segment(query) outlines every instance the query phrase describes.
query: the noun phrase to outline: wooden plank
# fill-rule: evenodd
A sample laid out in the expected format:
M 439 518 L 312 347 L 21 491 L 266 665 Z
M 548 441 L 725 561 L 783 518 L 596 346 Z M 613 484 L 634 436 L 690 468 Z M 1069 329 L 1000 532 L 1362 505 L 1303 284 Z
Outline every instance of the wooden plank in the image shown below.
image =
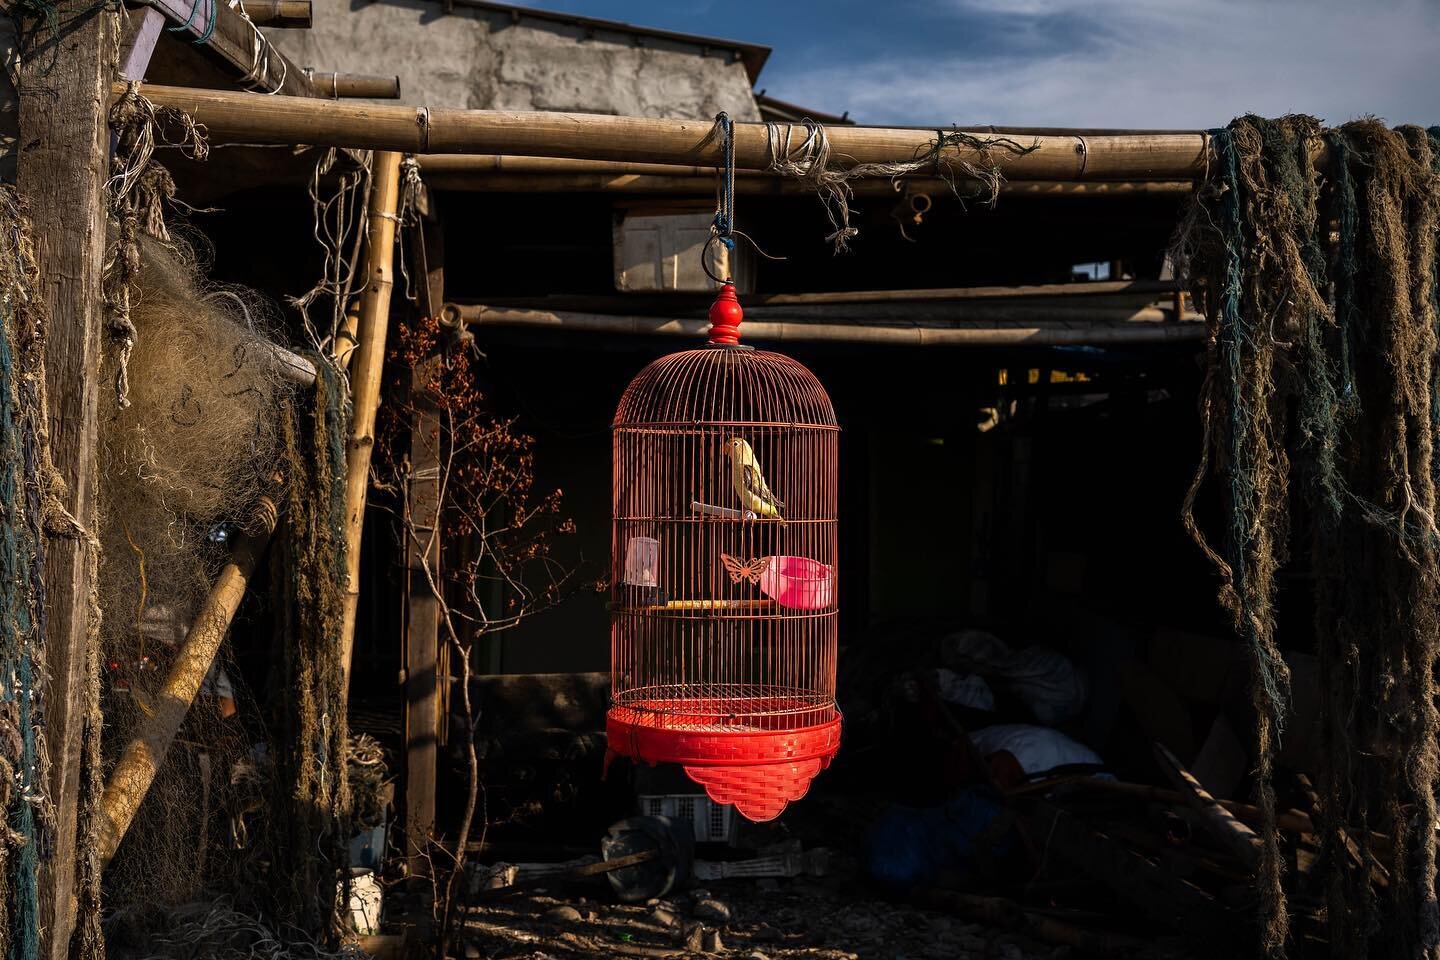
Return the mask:
M 442 656 L 440 633 L 442 609 L 431 583 L 440 583 L 442 552 L 439 524 L 440 419 L 426 392 L 428 370 L 412 371 L 411 400 L 415 411 L 412 419 L 409 454 L 411 476 L 406 507 L 407 553 L 405 667 L 407 760 L 404 802 L 406 818 L 406 850 L 412 875 L 424 875 L 429 862 L 422 854 L 434 830 L 438 747 L 444 738 L 444 715 L 439 678 L 448 673 L 448 660 Z M 412 274 L 419 283 L 420 309 L 427 316 L 435 316 L 443 302 L 443 234 L 434 197 L 426 193 L 419 198 L 420 222 L 412 233 Z M 433 365 L 444 361 L 438 354 L 427 362 Z
M 110 134 L 107 113 L 116 72 L 120 24 L 118 11 L 81 0 L 60 0 L 57 11 L 62 27 L 22 62 L 19 82 L 21 145 L 17 177 L 19 190 L 28 200 L 34 227 L 35 251 L 50 319 L 46 358 L 50 440 L 53 461 L 66 485 L 60 501 L 88 535 L 96 529 L 98 391 L 106 388 L 100 369 L 103 316 L 101 280 L 105 255 L 105 185 Z M 50 765 L 49 790 L 55 804 L 55 836 L 41 876 L 42 955 L 57 960 L 67 958 L 76 916 L 77 860 L 85 858 L 82 875 L 99 876 L 95 850 L 77 845 L 77 819 L 87 710 L 95 698 L 99 666 L 98 633 L 91 615 L 98 553 L 81 537 L 51 537 L 45 564 L 48 676 L 44 692 Z
M 296 97 L 314 97 L 318 95 L 304 70 L 272 45 L 251 22 L 222 0 L 145 0 L 174 23 L 185 28 L 176 35 L 190 40 L 221 63 L 228 73 L 262 91 L 278 93 Z
M 406 513 L 406 526 L 414 535 L 407 537 L 407 608 L 405 646 L 406 680 L 406 778 L 404 802 L 406 817 L 406 847 L 412 875 L 423 874 L 428 861 L 422 856 L 434 831 L 437 761 L 440 720 L 438 677 L 441 606 L 430 583 L 440 583 L 441 548 L 439 530 L 440 421 L 437 413 L 423 402 L 417 404 L 411 428 L 410 457 L 412 471 Z
M 125 80 L 143 80 L 156 44 L 166 22 L 164 15 L 154 8 L 146 6 L 138 9 L 126 7 L 126 20 L 122 40 L 119 73 Z
M 147 85 L 142 92 L 155 103 L 180 108 L 206 127 L 213 143 L 238 142 L 331 145 L 417 153 L 473 153 L 527 155 L 713 166 L 721 157 L 711 121 L 542 112 L 517 112 L 323 102 L 299 98 L 264 99 L 254 94 Z M 947 147 L 936 161 L 943 167 L 952 159 L 1000 169 L 1008 179 L 1074 181 L 1199 179 L 1206 173 L 1209 149 L 1208 136 L 1200 131 L 1158 134 L 1024 136 L 1025 153 L 996 148 L 985 152 L 972 146 Z M 832 157 L 847 163 L 908 161 L 923 152 L 936 136 L 929 130 L 847 126 L 828 130 Z M 768 170 L 771 166 L 766 125 L 759 123 L 734 124 L 734 158 L 737 169 Z M 1317 162 L 1323 162 L 1323 144 L 1316 143 Z M 990 135 L 980 130 L 972 135 L 983 140 Z M 155 0 L 175 4 L 186 0 Z

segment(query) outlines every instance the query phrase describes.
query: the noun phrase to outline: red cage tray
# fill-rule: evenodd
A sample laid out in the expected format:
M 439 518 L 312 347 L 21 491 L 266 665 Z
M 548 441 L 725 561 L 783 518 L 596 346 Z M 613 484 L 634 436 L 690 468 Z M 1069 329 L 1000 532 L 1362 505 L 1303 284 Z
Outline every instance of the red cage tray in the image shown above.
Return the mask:
M 801 726 L 783 726 L 783 719 L 770 714 L 756 719 L 765 726 L 744 725 L 727 708 L 733 709 L 733 701 L 688 701 L 680 712 L 675 701 L 631 704 L 612 708 L 606 718 L 609 752 L 654 765 L 663 762 L 679 764 L 718 803 L 733 804 L 740 813 L 754 822 L 777 817 L 789 802 L 803 798 L 813 778 L 831 762 L 839 747 L 842 720 L 833 706 L 798 714 L 812 720 L 818 715 L 828 719 Z

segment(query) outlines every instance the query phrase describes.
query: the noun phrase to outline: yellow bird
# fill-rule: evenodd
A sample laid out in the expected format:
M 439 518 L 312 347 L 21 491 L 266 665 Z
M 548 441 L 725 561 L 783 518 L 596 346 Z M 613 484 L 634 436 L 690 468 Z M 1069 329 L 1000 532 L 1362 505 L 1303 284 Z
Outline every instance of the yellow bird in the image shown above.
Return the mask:
M 774 518 L 785 524 L 780 512 L 785 506 L 784 502 L 777 499 L 768 486 L 751 446 L 743 438 L 735 437 L 727 441 L 721 449 L 721 454 L 730 458 L 732 466 L 732 481 L 736 493 L 745 508 L 762 518 Z

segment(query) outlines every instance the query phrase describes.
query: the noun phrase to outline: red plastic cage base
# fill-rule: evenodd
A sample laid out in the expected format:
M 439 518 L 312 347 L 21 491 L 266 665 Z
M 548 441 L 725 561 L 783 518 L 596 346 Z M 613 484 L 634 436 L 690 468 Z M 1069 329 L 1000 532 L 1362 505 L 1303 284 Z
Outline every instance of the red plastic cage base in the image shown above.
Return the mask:
M 663 720 L 634 710 L 616 707 L 606 717 L 609 751 L 654 765 L 663 762 L 680 764 L 716 803 L 733 804 L 745 818 L 758 822 L 776 818 L 789 802 L 803 798 L 815 776 L 828 765 L 839 748 L 841 725 L 839 716 L 817 725 L 785 730 L 741 729 L 722 730 L 663 725 Z
M 705 789 L 708 796 L 717 803 L 732 804 L 741 815 L 754 822 L 768 821 L 778 817 L 789 803 L 806 795 L 813 778 L 829 763 L 827 758 L 790 763 L 767 764 L 739 767 L 707 767 L 688 765 L 684 767 L 686 773 Z

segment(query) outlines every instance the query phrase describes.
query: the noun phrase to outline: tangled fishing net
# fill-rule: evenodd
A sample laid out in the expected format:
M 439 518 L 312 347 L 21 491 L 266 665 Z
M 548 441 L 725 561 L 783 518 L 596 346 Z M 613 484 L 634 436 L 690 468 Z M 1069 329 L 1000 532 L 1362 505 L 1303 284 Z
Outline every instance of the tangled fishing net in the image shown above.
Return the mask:
M 1252 652 L 1258 790 L 1265 817 L 1261 879 L 1262 943 L 1272 956 L 1284 952 L 1289 932 L 1284 854 L 1275 824 L 1274 765 L 1289 698 L 1289 675 L 1276 638 L 1277 572 L 1287 563 L 1305 563 L 1313 574 L 1316 648 L 1321 674 L 1322 763 L 1317 810 L 1332 956 L 1433 956 L 1440 944 L 1435 888 L 1437 811 L 1434 794 L 1440 750 L 1434 669 L 1440 649 L 1440 531 L 1437 527 L 1440 413 L 1440 310 L 1437 306 L 1437 220 L 1440 216 L 1440 129 L 1389 128 L 1370 118 L 1327 130 L 1308 116 L 1267 120 L 1251 116 L 1213 133 L 1215 166 L 1180 234 L 1177 251 L 1209 322 L 1208 371 L 1201 404 L 1207 444 L 1185 512 L 1187 524 L 1222 576 L 1221 600 Z M 1211 470 L 1219 480 L 1226 523 L 1214 546 L 1198 530 L 1191 505 Z
M 43 355 L 47 321 L 41 297 L 30 226 L 21 199 L 10 186 L 0 186 L 0 395 L 0 571 L 0 818 L 0 954 L 24 957 L 37 955 L 40 924 L 38 890 L 41 851 L 53 835 L 53 809 L 48 794 L 42 682 L 45 675 L 43 549 L 45 533 L 71 534 L 74 526 L 57 500 L 59 478 L 49 460 Z
M 264 494 L 274 494 L 280 443 L 277 426 L 291 388 L 279 377 L 269 344 L 272 319 L 263 301 L 244 290 L 206 286 L 190 248 L 146 237 L 128 302 L 137 347 L 122 361 L 122 351 L 108 351 L 104 364 L 109 375 L 128 362 L 130 387 L 123 403 L 118 390 L 100 392 L 100 578 L 107 765 L 144 725 L 211 584 L 228 558 L 228 544 Z M 250 744 L 264 739 L 253 728 L 258 716 L 235 667 L 222 653 L 106 875 L 111 897 L 119 901 L 184 902 L 203 887 L 211 841 L 220 839 L 224 811 L 255 802 L 243 795 L 251 784 L 231 776 L 236 765 L 249 762 Z

